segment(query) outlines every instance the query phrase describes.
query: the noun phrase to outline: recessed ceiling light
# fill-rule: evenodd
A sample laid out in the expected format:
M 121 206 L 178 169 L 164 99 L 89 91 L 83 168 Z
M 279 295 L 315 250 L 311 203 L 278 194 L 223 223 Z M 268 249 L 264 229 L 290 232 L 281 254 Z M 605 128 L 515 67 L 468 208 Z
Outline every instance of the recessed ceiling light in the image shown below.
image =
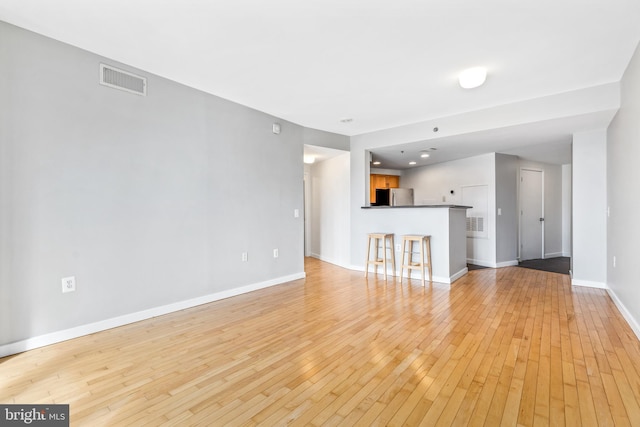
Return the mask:
M 416 162 L 415 161 L 411 161 L 410 163 L 409 161 L 409 165 L 416 165 Z
M 353 122 L 353 118 L 344 118 L 340 120 L 340 122 L 345 123 L 349 123 Z
M 477 87 L 481 85 L 485 82 L 486 78 L 487 72 L 486 68 L 480 67 L 474 67 L 462 71 L 459 75 L 459 83 L 462 88 L 469 89 Z
M 420 157 L 422 158 L 426 158 L 430 157 L 430 154 L 426 153 L 422 153 Z
M 373 165 L 379 165 L 382 163 L 379 161 L 375 161 L 374 160 Z

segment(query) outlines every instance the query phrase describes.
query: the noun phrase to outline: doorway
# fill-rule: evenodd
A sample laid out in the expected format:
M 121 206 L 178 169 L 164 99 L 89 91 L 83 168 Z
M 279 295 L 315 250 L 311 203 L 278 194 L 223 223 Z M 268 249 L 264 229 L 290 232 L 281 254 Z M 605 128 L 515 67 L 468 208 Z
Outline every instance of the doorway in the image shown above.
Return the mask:
M 521 213 L 520 222 L 520 260 L 540 259 L 544 259 L 544 173 L 542 170 L 521 168 L 520 173 L 520 209 Z

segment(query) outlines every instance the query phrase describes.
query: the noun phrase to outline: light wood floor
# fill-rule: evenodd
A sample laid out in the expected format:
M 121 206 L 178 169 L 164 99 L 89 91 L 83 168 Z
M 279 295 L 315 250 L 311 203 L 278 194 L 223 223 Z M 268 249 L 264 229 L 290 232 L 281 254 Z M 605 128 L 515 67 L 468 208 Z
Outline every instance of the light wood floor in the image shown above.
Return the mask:
M 371 274 L 367 282 L 361 273 L 346 270 L 308 258 L 306 266 L 308 278 L 9 357 L 0 360 L 0 403 L 69 403 L 72 425 L 108 426 L 148 424 L 187 425 L 422 425 L 640 425 L 640 343 L 603 290 L 570 287 L 569 276 L 514 267 L 473 271 L 452 285 L 433 284 L 423 288 L 418 279 L 401 286 Z

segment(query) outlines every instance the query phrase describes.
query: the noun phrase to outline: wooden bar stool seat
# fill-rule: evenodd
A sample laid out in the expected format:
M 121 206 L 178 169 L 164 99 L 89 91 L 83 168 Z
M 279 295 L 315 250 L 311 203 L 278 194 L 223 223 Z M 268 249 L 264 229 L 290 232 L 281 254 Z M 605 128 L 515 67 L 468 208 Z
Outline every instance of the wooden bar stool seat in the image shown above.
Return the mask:
M 396 269 L 395 264 L 394 241 L 394 234 L 390 233 L 369 233 L 367 243 L 365 269 L 365 278 L 367 278 L 370 264 L 374 264 L 374 271 L 377 275 L 377 270 L 379 265 L 383 266 L 385 280 L 387 280 L 387 261 L 390 261 L 392 265 L 392 269 L 394 276 Z M 373 250 L 373 260 L 370 259 L 372 248 Z M 371 247 L 372 239 L 374 244 L 373 248 Z M 389 251 L 390 255 L 387 255 L 387 250 Z M 379 253 L 380 249 L 382 250 L 382 254 Z
M 429 281 L 432 282 L 432 269 L 430 243 L 430 236 L 426 235 L 404 235 L 402 238 L 402 252 L 400 278 L 400 283 L 402 283 L 403 273 L 405 268 L 407 269 L 409 278 L 411 278 L 411 269 L 420 269 L 422 276 L 422 285 L 425 286 L 425 268 L 427 268 L 429 273 Z M 413 260 L 415 254 L 419 253 L 414 251 L 414 243 L 418 243 L 420 257 L 419 261 L 415 262 Z M 408 252 L 408 257 L 405 261 L 405 256 Z M 426 260 L 425 257 L 425 251 L 426 253 Z

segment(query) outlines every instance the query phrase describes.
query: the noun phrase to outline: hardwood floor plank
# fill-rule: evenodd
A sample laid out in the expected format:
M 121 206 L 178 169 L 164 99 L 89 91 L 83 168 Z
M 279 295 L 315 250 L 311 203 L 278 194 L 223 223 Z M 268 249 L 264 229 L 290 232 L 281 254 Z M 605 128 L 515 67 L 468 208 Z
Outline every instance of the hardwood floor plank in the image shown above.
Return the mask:
M 513 267 L 473 270 L 451 285 L 433 283 L 423 288 L 419 279 L 398 283 L 344 269 L 313 259 L 306 259 L 306 278 L 0 359 L 0 403 L 69 403 L 73 425 L 103 426 L 156 425 L 178 426 L 193 425 L 267 426 L 288 424 L 324 426 L 381 425 L 585 425 L 632 425 L 640 419 L 640 342 L 604 290 L 572 287 L 568 276 Z

